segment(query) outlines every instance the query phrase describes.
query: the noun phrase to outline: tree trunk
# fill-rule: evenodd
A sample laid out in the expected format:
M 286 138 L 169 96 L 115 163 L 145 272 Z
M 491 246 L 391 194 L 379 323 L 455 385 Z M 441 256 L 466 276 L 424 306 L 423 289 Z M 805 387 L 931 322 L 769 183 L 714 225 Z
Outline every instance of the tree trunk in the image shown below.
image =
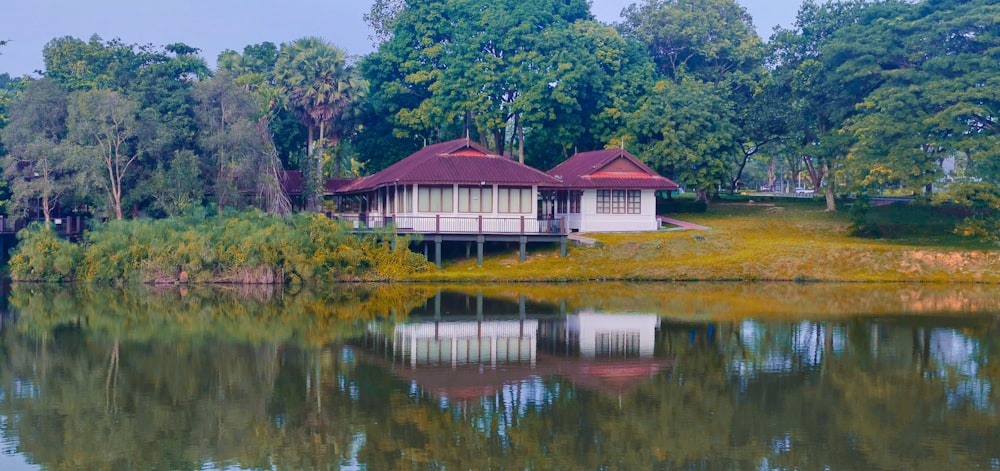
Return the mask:
M 710 190 L 706 189 L 696 189 L 696 195 L 695 202 L 702 201 L 706 203 L 706 205 L 710 203 L 710 200 L 708 195 Z
M 518 140 L 518 151 L 519 163 L 524 164 L 524 137 L 523 126 L 519 119 L 519 115 L 517 115 L 515 124 L 517 132 Z
M 325 127 L 322 121 L 319 125 L 319 135 L 315 139 L 313 143 L 313 149 L 307 164 L 311 164 L 312 167 L 309 172 L 306 188 L 307 193 L 307 210 L 315 212 L 318 212 L 320 208 L 319 201 L 320 186 L 322 179 L 322 160 L 324 151 Z
M 825 186 L 826 211 L 831 212 L 837 212 L 834 190 L 835 184 L 829 176 L 831 175 L 829 163 L 824 159 L 823 170 L 822 174 L 827 176 L 828 180 Z
M 505 141 L 502 130 L 498 129 L 493 131 L 494 136 L 494 140 L 496 147 L 496 151 L 499 156 L 504 156 L 505 148 Z

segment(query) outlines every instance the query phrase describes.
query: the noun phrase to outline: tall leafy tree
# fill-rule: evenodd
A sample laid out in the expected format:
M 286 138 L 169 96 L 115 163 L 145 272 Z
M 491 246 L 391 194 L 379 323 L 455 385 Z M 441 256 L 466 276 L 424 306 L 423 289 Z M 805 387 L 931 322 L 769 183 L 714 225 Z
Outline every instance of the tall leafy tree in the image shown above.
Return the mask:
M 895 182 L 914 191 L 927 190 L 942 175 L 941 162 L 947 157 L 964 156 L 972 159 L 972 169 L 978 177 L 1000 182 L 994 163 L 1000 152 L 1000 128 L 995 121 L 1000 107 L 995 91 L 1000 85 L 1000 37 L 995 33 L 1000 21 L 1000 6 L 989 2 L 938 1 L 907 6 L 906 14 L 888 18 L 873 31 L 860 31 L 853 38 L 855 43 L 897 44 L 901 51 L 893 68 L 884 73 L 884 82 L 861 103 L 859 115 L 849 128 L 858 141 L 855 152 L 862 177 L 870 180 Z
M 884 82 L 886 71 L 896 69 L 901 58 L 895 48 L 895 43 L 872 33 L 884 34 L 884 20 L 902 13 L 906 3 L 897 0 L 851 1 L 827 3 L 805 2 L 799 12 L 794 29 L 778 31 L 773 38 L 775 75 L 789 98 L 789 106 L 793 111 L 791 127 L 799 144 L 800 153 L 816 190 L 824 190 L 828 210 L 836 211 L 835 186 L 830 180 L 837 172 L 841 172 L 854 140 L 847 128 L 851 120 L 857 116 L 860 103 Z M 864 38 L 860 43 L 848 38 Z
M 268 120 L 273 142 L 281 164 L 285 168 L 299 168 L 305 154 L 308 140 L 306 127 L 298 117 L 282 104 L 283 97 L 275 81 L 275 68 L 279 54 L 279 49 L 275 44 L 267 42 L 245 46 L 242 54 L 232 50 L 223 51 L 218 58 L 218 74 L 226 75 L 241 88 L 253 92 L 257 95 L 261 111 L 260 117 Z
M 16 217 L 25 215 L 36 204 L 44 219 L 46 226 L 50 224 L 53 212 L 61 195 L 71 187 L 70 170 L 66 165 L 64 139 L 66 135 L 67 101 L 68 93 L 52 80 L 44 78 L 29 82 L 24 90 L 10 105 L 10 121 L 0 134 L 7 154 L 2 157 L 3 172 L 12 193 L 12 209 L 9 214 Z
M 308 203 L 311 210 L 319 209 L 325 151 L 328 146 L 336 151 L 340 139 L 353 128 L 353 116 L 359 103 L 367 94 L 368 84 L 347 61 L 346 52 L 318 38 L 306 37 L 282 46 L 275 68 L 275 81 L 284 89 L 288 106 L 295 110 L 308 129 L 308 147 L 310 181 Z M 334 176 L 340 175 L 340 160 L 334 159 Z
M 608 119 L 598 119 L 614 98 L 611 90 L 621 83 L 623 72 L 635 66 L 635 50 L 613 30 L 593 21 L 586 1 L 499 2 L 422 0 L 409 2 L 392 18 L 392 36 L 362 63 L 365 73 L 372 83 L 372 116 L 389 118 L 389 123 L 368 122 L 361 143 L 387 149 L 387 159 L 395 158 L 392 147 L 411 149 L 425 143 L 466 135 L 498 153 L 510 153 L 539 166 L 554 165 L 575 148 L 592 148 L 602 145 Z M 390 135 L 403 145 L 393 146 L 386 136 Z
M 123 203 L 134 182 L 131 178 L 143 150 L 143 142 L 137 138 L 140 122 L 137 117 L 138 107 L 134 101 L 116 91 L 95 89 L 73 93 L 69 101 L 67 122 L 68 138 L 76 147 L 73 160 L 76 167 L 89 176 L 90 182 L 105 191 L 107 205 L 112 215 L 119 220 L 124 219 Z
M 136 81 L 142 68 L 152 59 L 153 51 L 151 46 L 129 45 L 116 38 L 106 42 L 99 35 L 94 35 L 87 41 L 68 36 L 54 39 L 43 47 L 43 56 L 45 67 L 45 76 L 52 79 L 70 91 L 98 88 L 123 91 Z
M 672 150 L 649 158 L 665 172 L 669 171 L 698 191 L 699 199 L 706 199 L 709 190 L 724 182 L 734 191 L 750 158 L 765 144 L 776 139 L 781 129 L 778 122 L 770 117 L 770 108 L 758 103 L 767 78 L 763 65 L 765 50 L 747 11 L 733 0 L 648 0 L 628 7 L 623 13 L 625 21 L 619 26 L 623 35 L 645 45 L 660 74 L 665 79 L 648 98 L 639 98 L 642 106 L 628 122 L 635 121 L 630 131 L 640 144 Z M 704 142 L 691 141 L 688 131 L 692 126 L 706 133 Z M 661 133 L 667 142 L 656 145 L 645 142 Z M 677 117 L 689 115 L 695 120 L 690 123 L 676 121 Z M 658 118 L 654 106 L 670 106 Z M 712 106 L 706 110 L 683 110 L 687 106 Z M 650 119 L 660 121 L 653 129 L 649 125 Z M 690 153 L 695 150 L 707 153 L 696 157 Z M 690 97 L 678 97 L 677 93 L 693 93 Z M 677 144 L 694 146 L 689 148 L 676 148 Z
M 197 150 L 197 125 L 195 117 L 195 100 L 192 93 L 197 83 L 210 77 L 211 73 L 203 59 L 196 54 L 200 51 L 181 42 L 165 46 L 163 51 L 148 51 L 145 65 L 139 70 L 136 79 L 122 91 L 137 103 L 146 125 L 141 136 L 148 143 L 144 150 L 150 156 L 149 163 L 169 160 L 177 150 Z
M 240 86 L 227 75 L 221 74 L 210 80 L 199 84 L 196 96 L 199 102 L 198 114 L 201 125 L 201 143 L 212 169 L 212 184 L 220 212 L 224 206 L 238 207 L 246 202 L 245 195 L 253 195 L 251 203 L 258 204 L 266 211 L 284 215 L 291 209 L 287 197 L 281 190 L 281 177 L 283 171 L 275 149 L 268 124 L 272 109 L 267 105 L 266 98 L 269 88 L 259 88 L 254 92 Z
M 694 190 L 699 201 L 708 201 L 709 194 L 727 174 L 728 157 L 739 153 L 736 136 L 739 130 L 728 119 L 720 119 L 720 114 L 724 116 L 727 110 L 728 102 L 715 86 L 693 78 L 687 78 L 678 83 L 671 80 L 660 80 L 649 94 L 641 98 L 638 107 L 628 116 L 627 123 L 618 137 L 620 145 L 632 148 L 657 170 L 665 174 L 674 175 L 690 189 Z

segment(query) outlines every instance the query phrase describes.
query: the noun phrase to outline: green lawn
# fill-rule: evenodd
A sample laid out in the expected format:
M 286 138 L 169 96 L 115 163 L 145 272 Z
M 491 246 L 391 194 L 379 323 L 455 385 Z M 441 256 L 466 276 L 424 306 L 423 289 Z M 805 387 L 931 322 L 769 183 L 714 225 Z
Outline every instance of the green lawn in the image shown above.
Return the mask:
M 710 227 L 709 231 L 661 231 L 653 233 L 587 234 L 601 243 L 598 247 L 571 247 L 567 258 L 560 258 L 556 249 L 541 249 L 529 246 L 528 260 L 521 264 L 515 251 L 487 258 L 481 268 L 474 259 L 451 260 L 441 269 L 419 274 L 416 279 L 424 281 L 524 281 L 626 280 L 770 280 L 872 282 L 1000 282 L 1000 249 L 993 245 L 951 234 L 951 228 L 959 216 L 934 208 L 888 206 L 871 209 L 870 220 L 885 228 L 886 238 L 867 239 L 850 236 L 848 212 L 827 213 L 820 201 L 776 199 L 772 201 L 733 200 L 712 205 L 706 213 L 670 215 L 677 218 Z

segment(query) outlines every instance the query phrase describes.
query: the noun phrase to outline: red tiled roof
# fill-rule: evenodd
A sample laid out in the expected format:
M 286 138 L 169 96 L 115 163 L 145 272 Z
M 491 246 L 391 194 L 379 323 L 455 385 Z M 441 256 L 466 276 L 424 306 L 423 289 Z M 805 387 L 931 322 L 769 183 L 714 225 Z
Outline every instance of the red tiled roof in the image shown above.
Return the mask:
M 465 139 L 460 139 L 427 146 L 402 160 L 375 174 L 355 181 L 339 190 L 346 193 L 366 191 L 396 184 L 478 184 L 482 182 L 492 184 L 559 186 L 559 181 L 546 173 L 492 153 L 478 145 Z
M 673 190 L 680 187 L 674 182 L 661 176 L 623 149 L 606 149 L 591 152 L 577 153 L 548 172 L 551 175 L 562 180 L 562 186 L 568 188 L 599 188 Z

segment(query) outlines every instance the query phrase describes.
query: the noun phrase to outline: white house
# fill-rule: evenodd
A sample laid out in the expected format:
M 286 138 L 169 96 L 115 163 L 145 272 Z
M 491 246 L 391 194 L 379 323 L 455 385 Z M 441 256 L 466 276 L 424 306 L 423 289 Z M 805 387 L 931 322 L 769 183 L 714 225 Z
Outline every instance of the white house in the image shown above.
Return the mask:
M 608 149 L 596 151 L 579 153 L 547 172 L 561 182 L 552 197 L 555 206 L 549 208 L 555 218 L 565 218 L 568 229 L 581 232 L 618 232 L 655 231 L 660 227 L 656 217 L 656 191 L 675 191 L 680 187 L 674 182 L 661 176 L 623 149 Z

